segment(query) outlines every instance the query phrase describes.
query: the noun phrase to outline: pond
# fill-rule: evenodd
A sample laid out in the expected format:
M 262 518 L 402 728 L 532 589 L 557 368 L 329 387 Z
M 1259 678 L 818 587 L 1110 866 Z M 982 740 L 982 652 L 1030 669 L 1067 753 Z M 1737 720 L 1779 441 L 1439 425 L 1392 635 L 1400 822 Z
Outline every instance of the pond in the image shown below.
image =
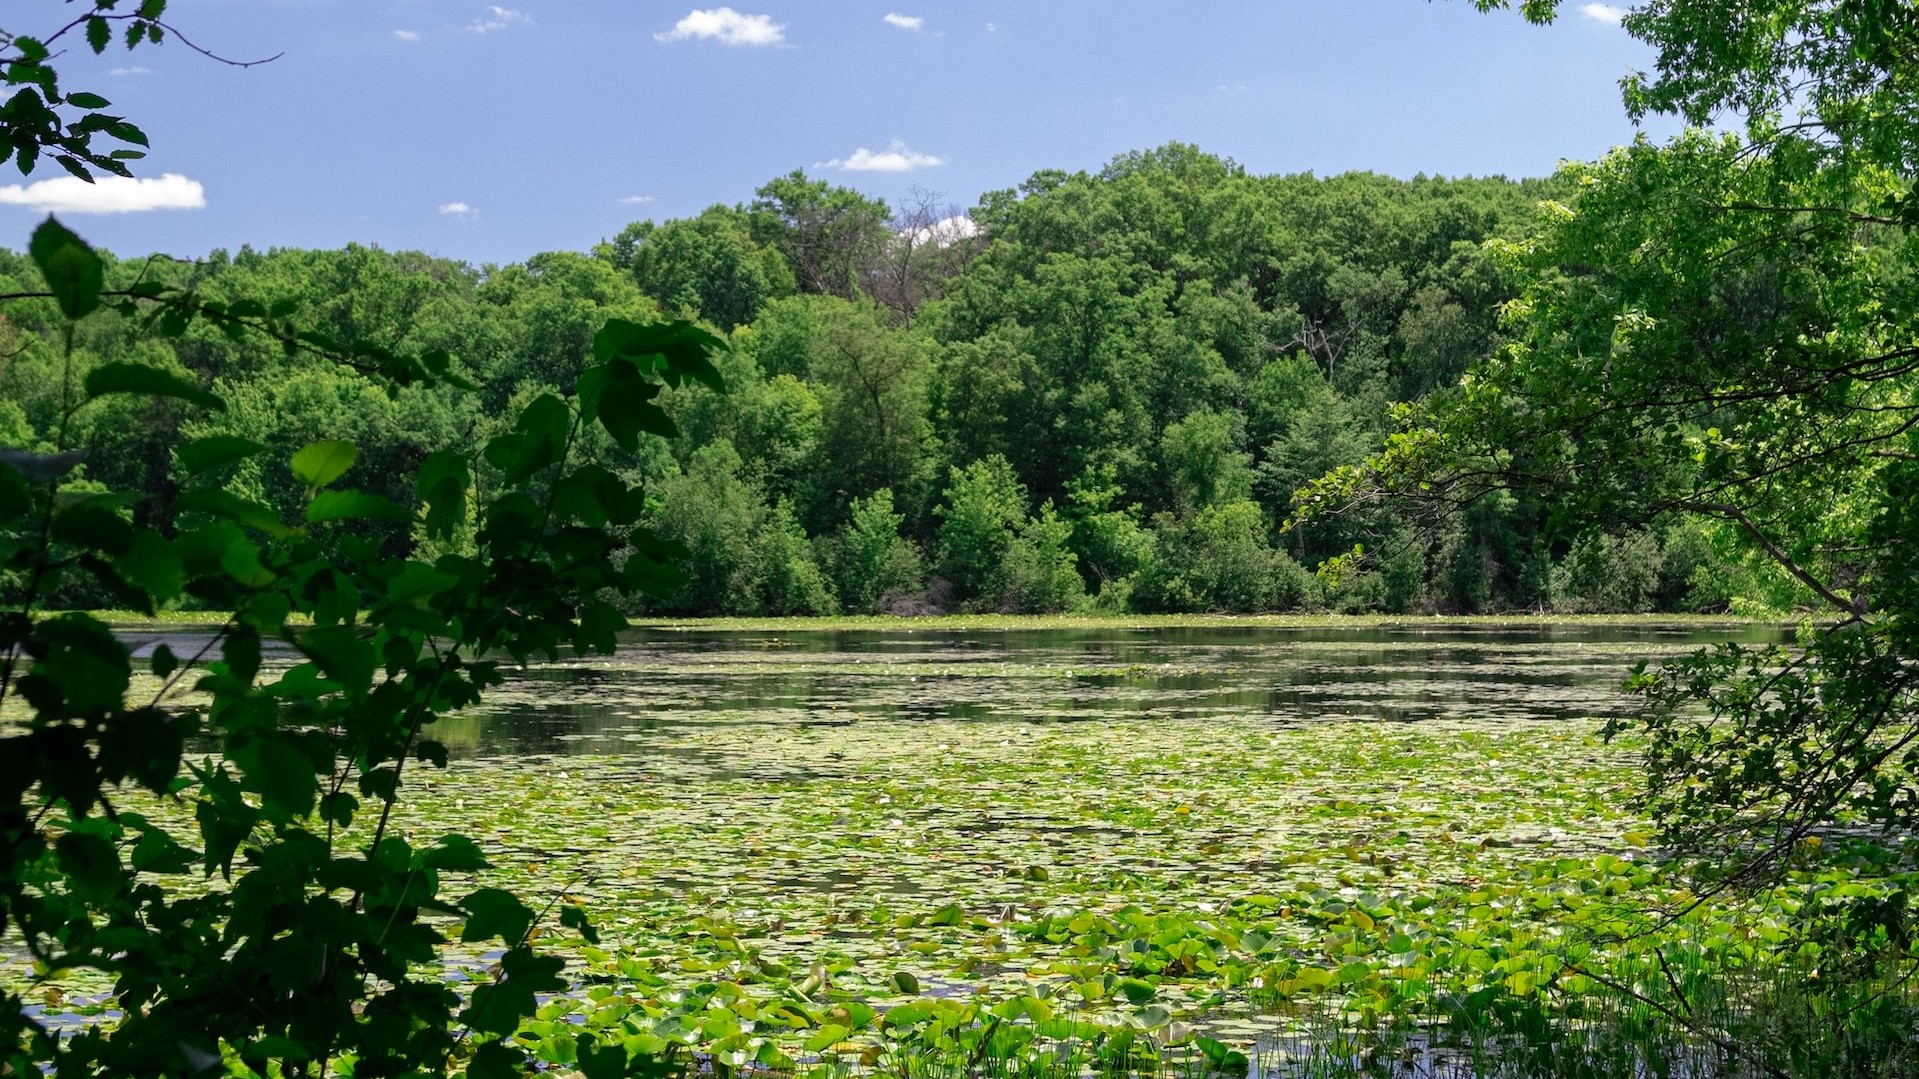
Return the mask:
M 532 1031 L 557 1062 L 581 1022 L 764 1062 L 876 1051 L 882 1014 L 890 1037 L 937 1022 L 912 1010 L 927 1001 L 1068 1015 L 1177 1042 L 1197 1031 L 1252 1049 L 1298 1033 L 1302 993 L 1394 1007 L 1477 979 L 1510 977 L 1501 963 L 1576 924 L 1587 895 L 1665 895 L 1645 859 L 1650 831 L 1627 807 L 1641 779 L 1631 737 L 1609 744 L 1596 736 L 1605 719 L 1631 710 L 1619 687 L 1632 666 L 1728 640 L 1778 641 L 1779 629 L 1738 623 L 1408 621 L 1403 623 L 964 629 L 938 625 L 831 630 L 658 627 L 632 630 L 618 654 L 517 670 L 480 711 L 438 724 L 451 767 L 412 770 L 396 824 L 419 843 L 456 829 L 475 837 L 496 864 L 478 882 L 516 889 L 534 906 L 581 902 L 604 930 L 599 948 L 552 927 L 542 945 L 565 953 L 581 993 L 552 1003 Z M 450 949 L 452 977 L 475 977 L 490 957 Z
M 484 713 L 447 721 L 436 732 L 456 758 L 447 773 L 421 773 L 404 818 L 423 839 L 458 820 L 495 851 L 508 886 L 582 899 L 612 925 L 620 954 L 599 967 L 618 982 L 635 962 L 675 986 L 715 974 L 773 990 L 821 973 L 839 992 L 879 1004 L 902 998 L 893 979 L 903 971 L 932 994 L 1001 994 L 1074 978 L 1074 947 L 1020 936 L 1017 926 L 1048 913 L 1218 913 L 1249 897 L 1409 896 L 1462 880 L 1519 880 L 1538 863 L 1634 850 L 1646 840 L 1625 806 L 1638 779 L 1631 747 L 1600 743 L 1601 722 L 1632 707 L 1618 687 L 1633 664 L 1729 639 L 1776 640 L 1775 628 L 1652 624 L 1515 624 L 1468 621 L 1340 627 L 1079 628 L 1067 630 L 710 631 L 699 628 L 636 630 L 616 657 L 537 667 L 516 675 Z M 1203 980 L 1159 987 L 1173 1012 L 1220 1009 L 1219 985 Z M 724 940 L 748 940 L 755 965 L 749 972 Z M 1283 930 L 1306 942 L 1311 925 Z
M 1437 620 L 1366 626 L 1098 626 L 1068 629 L 705 630 L 697 626 L 630 631 L 619 655 L 520 670 L 483 715 L 459 719 L 441 728 L 441 737 L 464 756 L 666 754 L 725 770 L 739 760 L 711 760 L 698 745 L 702 728 L 725 727 L 733 751 L 758 738 L 864 724 L 876 735 L 917 720 L 1018 725 L 1156 718 L 1176 723 L 1255 720 L 1274 728 L 1341 720 L 1407 723 L 1446 719 L 1486 722 L 1605 718 L 1631 708 L 1618 688 L 1633 664 L 1729 640 L 1753 643 L 1782 639 L 1776 626 L 1643 622 L 1570 623 Z

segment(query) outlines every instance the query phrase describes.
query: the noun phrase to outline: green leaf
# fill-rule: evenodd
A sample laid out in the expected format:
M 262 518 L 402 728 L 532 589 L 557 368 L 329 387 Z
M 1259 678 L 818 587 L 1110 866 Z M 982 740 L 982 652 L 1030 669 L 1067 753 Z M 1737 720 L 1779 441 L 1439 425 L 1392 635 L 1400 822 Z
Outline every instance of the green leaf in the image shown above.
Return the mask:
M 654 400 L 661 390 L 661 386 L 642 377 L 629 361 L 622 360 L 608 366 L 598 395 L 596 415 L 614 442 L 629 452 L 637 451 L 639 434 L 646 432 L 669 438 L 677 437 L 679 432 L 668 415 Z
M 565 962 L 557 957 L 539 956 L 524 947 L 515 947 L 501 957 L 502 976 L 494 983 L 482 986 L 474 991 L 471 1005 L 461 1017 L 473 1030 L 488 1034 L 508 1034 L 517 1029 L 521 1021 L 535 1012 L 538 993 L 557 991 L 564 988 L 565 982 L 558 976 Z
M 466 457 L 450 451 L 440 451 L 428 455 L 419 468 L 417 480 L 418 496 L 427 508 L 425 522 L 427 534 L 436 539 L 448 538 L 465 521 L 467 494 L 471 481 Z
M 203 513 L 220 519 L 234 521 L 273 535 L 284 535 L 289 531 L 272 508 L 218 489 L 202 489 L 183 492 L 174 502 L 175 511 Z
M 411 521 L 414 515 L 407 508 L 382 497 L 354 490 L 321 491 L 309 504 L 305 518 L 309 524 L 341 520 Z
M 318 804 L 318 812 L 321 819 L 343 828 L 349 827 L 360 806 L 359 801 L 350 794 L 342 791 L 323 794 Z
M 131 660 L 128 650 L 105 625 L 85 615 L 68 615 L 40 622 L 34 627 L 43 642 L 39 660 L 32 669 L 34 677 L 48 679 L 73 711 L 83 713 L 119 707 L 131 679 Z
M 594 355 L 601 364 L 609 364 L 621 359 L 642 361 L 642 369 L 655 369 L 670 385 L 679 386 L 686 377 L 702 382 L 717 392 L 725 391 L 724 380 L 709 358 L 709 351 L 726 347 L 722 339 L 694 323 L 682 320 L 651 324 L 641 324 L 621 319 L 610 319 L 594 337 Z
M 498 937 L 512 947 L 523 939 L 534 918 L 533 912 L 513 894 L 497 888 L 487 888 L 472 893 L 460 903 L 469 916 L 460 937 L 463 942 L 473 942 Z
M 87 549 L 118 555 L 126 551 L 133 537 L 133 526 L 123 517 L 121 498 L 111 495 L 97 495 L 62 506 L 51 521 L 51 536 L 56 540 Z
M 271 732 L 251 739 L 229 752 L 229 758 L 241 769 L 247 781 L 247 789 L 260 794 L 269 819 L 288 819 L 312 813 L 320 792 L 317 770 L 320 763 L 307 751 L 308 747 L 294 737 L 278 732 Z
M 162 830 L 150 826 L 142 830 L 142 835 L 131 851 L 131 864 L 137 871 L 161 874 L 177 874 L 187 872 L 198 856 L 195 852 L 183 846 Z
M 919 994 L 921 990 L 920 981 L 912 974 L 905 971 L 895 971 L 889 978 L 889 983 L 897 992 L 914 997 Z
M 599 945 L 600 938 L 597 928 L 593 925 L 585 908 L 577 905 L 565 904 L 560 908 L 559 919 L 563 927 L 572 929 L 579 933 L 588 944 Z
M 118 890 L 123 881 L 122 868 L 116 849 L 110 841 L 97 835 L 69 832 L 58 839 L 55 846 L 60 870 L 81 894 L 97 897 L 110 896 Z
M 1226 1076 L 1246 1076 L 1250 1069 L 1250 1060 L 1245 1053 L 1233 1049 L 1214 1039 L 1202 1037 L 1197 1040 L 1197 1046 L 1213 1071 Z
M 104 52 L 111 40 L 111 27 L 105 18 L 97 16 L 87 18 L 86 29 L 86 36 L 88 44 L 96 55 Z
M 103 262 L 88 245 L 50 215 L 34 232 L 29 245 L 29 255 L 40 270 L 63 313 L 70 319 L 77 320 L 99 308 L 104 279 Z
M 388 605 L 404 605 L 440 594 L 460 582 L 458 578 L 423 562 L 409 561 L 387 582 L 384 600 Z
M 110 125 L 107 129 L 108 134 L 119 140 L 142 146 L 149 146 L 149 140 L 142 130 L 133 124 L 122 121 Z
M 490 439 L 484 454 L 486 460 L 502 471 L 508 484 L 517 485 L 539 470 L 559 460 L 572 426 L 573 416 L 563 400 L 551 393 L 536 398 L 524 408 L 515 423 L 515 432 Z
M 122 551 L 114 559 L 114 565 L 123 576 L 158 600 L 166 600 L 177 596 L 185 583 L 183 563 L 172 543 L 157 532 L 142 529 L 135 532 Z
M 622 568 L 622 584 L 628 590 L 667 599 L 688 582 L 688 576 L 677 564 L 690 556 L 686 547 L 674 541 L 663 541 L 650 533 L 642 532 L 631 537 L 634 549 Z
M 628 628 L 629 622 L 617 609 L 602 601 L 593 601 L 582 610 L 574 640 L 576 651 L 583 655 L 596 651 L 604 655 L 613 655 L 617 649 L 617 634 Z
M 32 504 L 31 490 L 24 476 L 10 464 L 0 460 L 0 523 L 16 519 L 28 512 Z
M 181 469 L 191 475 L 240 461 L 265 451 L 267 447 L 250 439 L 228 435 L 217 435 L 195 440 L 177 448 L 174 457 Z
M 224 410 L 224 402 L 186 378 L 145 364 L 118 362 L 98 366 L 86 374 L 85 387 L 88 398 L 93 399 L 112 394 L 129 394 L 173 398 L 188 401 L 214 411 Z
M 67 95 L 66 102 L 71 106 L 86 110 L 98 110 L 110 106 L 111 102 L 100 95 L 87 92 L 77 92 Z M 88 32 L 91 36 L 91 27 Z
M 340 478 L 353 464 L 357 458 L 357 448 L 353 443 L 336 440 L 323 440 L 310 443 L 293 455 L 291 466 L 294 477 L 307 486 L 323 487 Z
M 474 1055 L 466 1070 L 467 1079 L 522 1079 L 527 1073 L 528 1063 L 524 1053 L 502 1042 L 496 1041 L 482 1045 Z
M 882 1021 L 883 1026 L 887 1028 L 910 1027 L 931 1017 L 934 1013 L 933 1004 L 925 1001 L 915 1001 L 893 1007 L 885 1012 Z
M 630 1079 L 637 1074 L 627 1049 L 617 1037 L 604 1046 L 598 1045 L 598 1040 L 592 1032 L 582 1032 L 578 1038 L 577 1062 L 582 1079 Z M 790 1074 L 793 1069 L 789 1065 L 783 1072 Z
M 468 837 L 455 834 L 449 834 L 441 837 L 438 844 L 423 853 L 423 863 L 427 868 L 456 872 L 477 872 L 491 867 L 478 846 Z
M 835 1024 L 826 1024 L 805 1040 L 804 1047 L 808 1052 L 818 1053 L 828 1049 L 844 1040 L 849 1033 L 846 1027 Z
M 414 749 L 414 758 L 423 762 L 430 763 L 443 770 L 448 767 L 448 750 L 444 743 L 434 740 L 428 739 L 418 742 Z
M 350 626 L 337 625 L 308 630 L 300 635 L 296 642 L 298 649 L 315 663 L 327 678 L 343 687 L 349 694 L 362 695 L 370 688 L 377 661 L 373 646 L 361 636 L 360 630 Z

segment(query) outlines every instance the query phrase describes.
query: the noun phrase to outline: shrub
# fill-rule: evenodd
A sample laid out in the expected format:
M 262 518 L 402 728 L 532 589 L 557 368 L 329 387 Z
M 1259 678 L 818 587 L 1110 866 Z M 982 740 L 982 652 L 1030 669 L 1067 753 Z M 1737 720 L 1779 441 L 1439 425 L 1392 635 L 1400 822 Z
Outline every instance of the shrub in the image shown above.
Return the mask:
M 1551 571 L 1550 600 L 1555 611 L 1570 613 L 1608 612 L 1617 613 L 1641 613 L 1652 609 L 1660 582 L 1662 556 L 1658 540 L 1652 533 L 1640 531 L 1617 537 L 1599 532 L 1587 532 L 1574 542 L 1565 559 Z
M 995 454 L 955 471 L 945 493 L 946 505 L 935 510 L 942 520 L 938 530 L 940 555 L 944 573 L 963 602 L 992 597 L 999 582 L 1000 568 L 1015 538 L 1015 532 L 1025 521 L 1026 493 L 1011 464 L 1002 456 Z
M 1156 541 L 1153 556 L 1141 571 L 1133 593 L 1140 610 L 1179 612 L 1216 611 L 1252 612 L 1301 609 L 1317 601 L 1319 589 L 1311 574 L 1289 556 L 1273 548 L 1268 541 L 1268 525 L 1258 504 L 1242 500 L 1202 509 L 1188 522 L 1163 517 L 1155 522 Z
M 1021 613 L 1052 613 L 1076 609 L 1085 603 L 1085 590 L 1074 553 L 1068 547 L 1073 527 L 1058 517 L 1050 501 L 1042 505 L 1038 515 L 1024 522 L 1005 554 L 997 574 L 995 607 L 1003 611 Z
M 923 557 L 915 543 L 899 534 L 905 515 L 895 513 L 892 491 L 883 487 L 870 496 L 852 501 L 849 520 L 832 539 L 823 544 L 842 607 L 849 612 L 876 613 L 889 598 L 917 592 L 924 586 L 925 569 Z

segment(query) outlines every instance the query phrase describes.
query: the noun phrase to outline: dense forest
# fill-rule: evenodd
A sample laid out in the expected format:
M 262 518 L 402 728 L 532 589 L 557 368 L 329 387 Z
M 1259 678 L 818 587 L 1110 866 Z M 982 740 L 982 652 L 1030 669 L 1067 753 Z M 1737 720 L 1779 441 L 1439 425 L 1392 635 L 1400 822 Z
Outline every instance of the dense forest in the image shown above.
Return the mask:
M 927 197 L 900 208 L 795 172 L 761 186 L 751 201 L 661 223 L 639 221 L 589 253 L 549 252 L 509 266 L 482 266 L 374 248 L 216 252 L 200 263 L 157 258 L 109 261 L 109 284 L 160 281 L 214 300 L 269 305 L 339 338 L 449 354 L 481 393 L 384 387 L 352 369 L 202 325 L 173 340 L 142 336 L 131 319 L 83 324 L 75 380 L 92 364 L 132 360 L 191 375 L 230 403 L 212 416 L 163 399 L 102 402 L 71 440 L 87 453 L 80 483 L 153 495 L 133 509 L 143 524 L 167 509 L 180 478 L 171 450 L 188 439 L 235 434 L 278 450 L 232 466 L 227 489 L 288 510 L 301 493 L 283 464 L 298 446 L 327 437 L 359 444 L 355 486 L 412 505 L 411 475 L 429 452 L 475 446 L 543 390 L 572 391 L 606 319 L 695 318 L 724 336 L 725 394 L 691 384 L 662 392 L 671 419 L 630 454 L 605 437 L 582 447 L 588 459 L 645 488 L 651 526 L 689 549 L 686 586 L 647 614 L 995 611 L 1694 611 L 1780 609 L 1800 602 L 1792 582 L 1708 522 L 1647 519 L 1573 532 L 1535 495 L 1482 497 L 1465 510 L 1382 501 L 1303 524 L 1290 520 L 1295 489 L 1379 449 L 1397 404 L 1457 381 L 1469 364 L 1502 348 L 1502 309 L 1515 295 L 1502 262 L 1574 188 L 1563 180 L 1260 176 L 1187 144 L 1119 155 L 1098 173 L 1044 171 L 962 213 Z M 0 445 L 44 451 L 64 395 L 58 311 L 47 301 L 9 306 L 0 335 Z M 39 276 L 26 256 L 0 252 L 0 292 L 30 291 Z M 395 548 L 428 541 L 398 525 L 367 525 Z M 76 592 L 59 598 L 71 607 L 106 604 L 110 597 Z

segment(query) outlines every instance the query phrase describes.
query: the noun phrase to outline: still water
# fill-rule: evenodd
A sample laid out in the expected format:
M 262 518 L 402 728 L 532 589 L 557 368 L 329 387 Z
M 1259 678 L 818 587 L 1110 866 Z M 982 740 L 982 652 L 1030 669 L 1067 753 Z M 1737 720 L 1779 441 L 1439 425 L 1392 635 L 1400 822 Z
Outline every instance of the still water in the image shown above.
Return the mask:
M 1633 707 L 1619 687 L 1633 666 L 1730 640 L 1755 643 L 1782 639 L 1778 627 L 1652 623 L 1576 624 L 1436 620 L 1360 627 L 1102 627 L 1032 630 L 899 629 L 778 632 L 648 628 L 629 632 L 619 653 L 518 671 L 481 713 L 448 721 L 439 732 L 460 757 L 684 752 L 685 736 L 720 721 L 748 736 L 752 729 L 828 728 L 870 722 L 895 733 L 910 720 L 1057 723 L 1160 717 L 1173 721 L 1260 717 L 1278 727 L 1343 720 L 1407 723 L 1469 717 L 1481 723 L 1607 717 Z

